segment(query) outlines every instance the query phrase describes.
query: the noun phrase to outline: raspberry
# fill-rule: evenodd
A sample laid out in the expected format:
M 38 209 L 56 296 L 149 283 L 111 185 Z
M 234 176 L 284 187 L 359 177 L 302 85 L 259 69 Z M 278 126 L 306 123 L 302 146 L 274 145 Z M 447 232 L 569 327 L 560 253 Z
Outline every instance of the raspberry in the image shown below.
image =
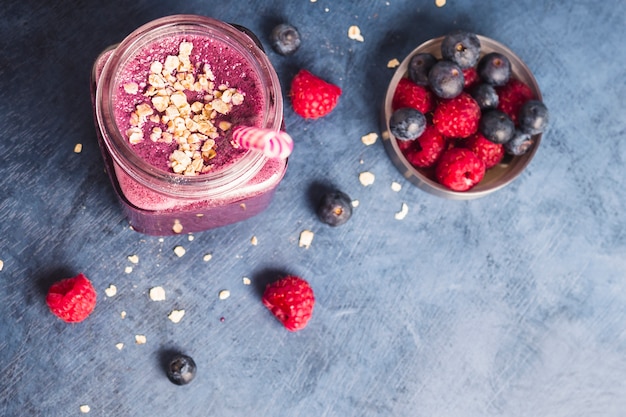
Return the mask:
M 463 70 L 464 80 L 464 89 L 467 90 L 471 89 L 471 88 L 479 83 L 480 79 L 478 75 L 478 73 L 475 67 L 471 67 Z
M 467 93 L 462 93 L 456 97 L 448 100 L 442 100 L 436 108 L 434 112 L 433 121 L 439 132 L 445 136 L 450 137 L 464 138 L 469 136 L 477 131 L 481 114 L 480 108 L 477 102 Z
M 268 284 L 262 297 L 262 302 L 288 330 L 294 332 L 303 329 L 311 318 L 315 300 L 313 291 L 308 282 L 301 278 L 296 276 L 287 276 L 273 283 Z
M 426 88 L 418 85 L 406 78 L 402 78 L 396 88 L 392 101 L 392 109 L 395 110 L 407 107 L 417 110 L 424 114 L 425 114 L 433 110 L 434 105 L 433 94 Z
M 416 139 L 410 142 L 411 146 L 404 150 L 404 154 L 408 161 L 414 166 L 422 168 L 427 168 L 433 166 L 445 150 L 447 142 L 444 138 L 433 125 L 428 125 L 423 134 Z
M 306 70 L 302 69 L 296 75 L 292 81 L 290 94 L 293 110 L 299 115 L 304 118 L 315 119 L 322 117 L 330 113 L 335 107 L 342 92 L 338 86 L 331 84 L 312 74 Z
M 518 122 L 518 113 L 522 106 L 528 101 L 534 98 L 532 91 L 528 86 L 521 81 L 511 78 L 508 83 L 501 87 L 497 87 L 496 89 L 499 99 L 498 109 L 507 114 L 517 126 Z
M 439 183 L 454 191 L 467 191 L 483 179 L 485 171 L 485 164 L 473 152 L 468 149 L 460 148 L 453 148 L 446 151 L 441 157 L 435 169 L 435 174 Z
M 46 302 L 52 313 L 64 321 L 70 323 L 77 323 L 86 319 L 93 310 L 96 304 L 96 291 L 90 282 L 82 273 L 74 277 L 64 279 L 53 284 L 50 288 L 46 298 Z
M 497 144 L 485 138 L 481 133 L 477 132 L 466 139 L 462 146 L 472 151 L 478 158 L 482 160 L 485 165 L 485 169 L 489 169 L 498 164 L 502 159 L 504 155 L 504 146 L 501 144 Z

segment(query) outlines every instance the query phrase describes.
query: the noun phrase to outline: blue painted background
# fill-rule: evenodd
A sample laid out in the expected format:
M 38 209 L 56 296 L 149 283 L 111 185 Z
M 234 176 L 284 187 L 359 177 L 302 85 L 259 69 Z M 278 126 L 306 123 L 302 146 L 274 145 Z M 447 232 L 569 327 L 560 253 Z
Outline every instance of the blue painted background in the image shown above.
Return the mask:
M 431 1 L 392 0 L 334 1 L 166 1 L 48 2 L 8 0 L 0 10 L 0 280 L 0 416 L 75 416 L 81 405 L 89 405 L 93 416 L 462 416 L 626 416 L 626 115 L 625 50 L 626 4 L 622 1 L 517 2 L 451 0 L 440 9 Z M 301 50 L 287 58 L 268 51 L 285 89 L 298 69 L 305 68 L 342 87 L 344 92 L 335 111 L 324 119 L 308 122 L 293 114 L 287 100 L 285 122 L 296 143 L 290 166 L 269 210 L 245 222 L 192 236 L 148 237 L 128 229 L 107 179 L 96 142 L 89 95 L 89 70 L 98 53 L 147 21 L 173 13 L 203 14 L 252 28 L 269 50 L 268 33 L 277 22 L 287 21 L 299 27 L 303 40 Z M 513 49 L 534 72 L 552 115 L 552 124 L 528 170 L 509 187 L 475 201 L 448 201 L 426 194 L 402 179 L 387 157 L 380 140 L 366 148 L 360 136 L 379 131 L 378 116 L 386 85 L 394 74 L 387 61 L 402 58 L 421 42 L 461 27 L 498 40 Z M 318 297 L 313 319 L 304 331 L 287 333 L 259 302 L 264 284 L 288 272 L 308 279 Z M 83 271 L 94 283 L 99 296 L 95 313 L 82 324 L 66 325 L 49 314 L 43 298 L 51 282 Z M 320 223 L 313 212 L 312 192 L 320 182 L 338 187 L 360 202 L 350 222 L 336 230 Z M 172 350 L 193 355 L 200 369 L 191 385 L 176 387 L 164 377 L 162 362 Z M 298 247 L 299 233 L 306 228 L 316 233 L 310 249 Z M 158 284 L 166 290 L 165 302 L 150 301 L 147 291 Z M 374 185 L 363 188 L 357 177 L 364 170 L 376 174 Z M 350 25 L 359 25 L 365 42 L 357 42 L 346 36 Z M 178 325 L 166 318 L 173 308 L 187 312 Z M 404 202 L 410 209 L 404 221 L 393 219 Z M 134 344 L 136 333 L 148 337 L 145 345 Z M 107 298 L 104 291 L 113 283 L 118 294 Z M 187 250 L 181 259 L 172 250 L 179 244 Z M 223 288 L 232 293 L 226 301 L 217 298 Z M 403 185 L 398 193 L 390 189 L 393 180 Z M 75 143 L 84 144 L 80 155 L 73 152 Z M 250 277 L 252 285 L 244 286 L 241 277 Z M 137 266 L 126 258 L 138 254 Z

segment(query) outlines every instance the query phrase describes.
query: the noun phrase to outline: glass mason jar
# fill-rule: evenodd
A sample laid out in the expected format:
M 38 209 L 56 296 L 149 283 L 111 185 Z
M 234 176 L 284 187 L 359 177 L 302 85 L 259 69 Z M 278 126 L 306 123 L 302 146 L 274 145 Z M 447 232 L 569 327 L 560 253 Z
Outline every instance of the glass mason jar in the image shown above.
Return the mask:
M 278 78 L 258 39 L 247 29 L 202 16 L 190 15 L 174 15 L 155 20 L 135 30 L 119 44 L 108 48 L 97 58 L 92 71 L 92 97 L 99 143 L 110 179 L 132 228 L 140 232 L 153 235 L 165 235 L 202 231 L 247 219 L 266 209 L 287 167 L 287 159 L 271 159 L 256 151 L 239 149 L 229 141 L 229 128 L 239 123 L 277 130 L 283 128 L 283 99 Z M 156 106 L 153 97 L 166 95 L 171 108 L 176 91 L 184 92 L 190 103 L 183 102 L 180 115 L 188 126 L 198 120 L 195 115 L 205 114 L 204 127 L 209 126 L 210 132 L 200 130 L 209 136 L 209 147 L 182 148 L 188 156 L 203 157 L 196 172 L 174 172 L 172 166 L 178 162 L 173 157 L 176 146 L 183 146 L 190 133 L 175 123 L 177 115 Z M 239 104 L 225 117 L 219 106 L 213 106 L 220 112 L 199 109 L 217 97 L 226 102 Z M 168 73 L 168 59 L 187 64 L 186 69 L 180 66 Z M 172 141 L 173 124 L 179 136 Z M 156 71 L 158 81 L 148 78 Z M 157 164 L 154 160 L 160 153 L 162 158 Z M 140 103 L 147 112 L 139 112 Z M 229 97 L 238 94 L 237 102 Z M 150 66 L 159 61 L 156 68 Z

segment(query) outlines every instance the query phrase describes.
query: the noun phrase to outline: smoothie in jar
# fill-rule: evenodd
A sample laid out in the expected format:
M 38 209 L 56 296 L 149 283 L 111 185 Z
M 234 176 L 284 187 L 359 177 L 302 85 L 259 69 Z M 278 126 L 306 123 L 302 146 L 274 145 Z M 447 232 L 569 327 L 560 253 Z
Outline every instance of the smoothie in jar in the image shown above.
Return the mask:
M 286 169 L 286 159 L 268 158 L 259 152 L 242 148 L 233 140 L 232 131 L 236 126 L 250 126 L 278 130 L 282 127 L 282 97 L 277 77 L 266 56 L 248 35 L 230 25 L 201 16 L 180 15 L 167 17 L 147 24 L 131 34 L 119 45 L 102 54 L 94 66 L 94 98 L 100 143 L 111 179 L 133 228 L 144 233 L 159 235 L 205 230 L 246 219 L 266 208 Z

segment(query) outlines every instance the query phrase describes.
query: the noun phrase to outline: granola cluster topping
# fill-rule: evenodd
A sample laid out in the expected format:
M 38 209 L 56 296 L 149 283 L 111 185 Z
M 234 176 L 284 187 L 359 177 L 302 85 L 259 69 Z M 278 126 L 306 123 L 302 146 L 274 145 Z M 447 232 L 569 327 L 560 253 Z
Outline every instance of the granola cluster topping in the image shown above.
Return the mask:
M 243 103 L 244 95 L 235 88 L 222 84 L 216 86 L 215 77 L 209 65 L 201 63 L 191 64 L 190 57 L 193 47 L 192 42 L 180 42 L 178 56 L 170 55 L 162 62 L 156 61 L 151 64 L 145 91 L 140 92 L 140 86 L 132 81 L 122 86 L 128 94 L 142 94 L 150 99 L 150 104 L 146 102 L 136 105 L 130 116 L 130 127 L 125 134 L 131 144 L 141 143 L 148 137 L 152 142 L 177 143 L 177 148 L 169 155 L 169 165 L 174 173 L 186 175 L 195 175 L 209 171 L 213 166 L 208 162 L 216 156 L 216 139 L 224 132 L 231 128 L 231 123 L 225 120 L 217 121 L 221 116 L 228 115 L 233 107 Z M 148 120 L 155 124 L 149 132 L 144 134 L 144 126 Z M 200 97 L 196 101 L 188 97 Z

